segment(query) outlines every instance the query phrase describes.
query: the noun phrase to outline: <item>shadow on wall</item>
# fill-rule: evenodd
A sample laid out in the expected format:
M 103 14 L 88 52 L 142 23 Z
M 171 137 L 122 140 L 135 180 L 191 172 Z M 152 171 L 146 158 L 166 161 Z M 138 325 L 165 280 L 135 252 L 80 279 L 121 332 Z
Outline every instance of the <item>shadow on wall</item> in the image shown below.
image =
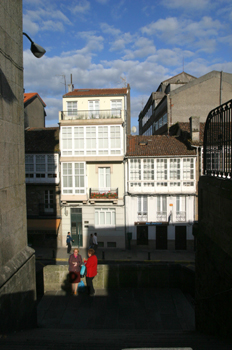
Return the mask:
M 0 67 L 0 97 L 1 95 L 6 102 L 8 102 L 7 101 L 11 103 L 16 100 L 17 100 L 16 97 L 13 92 L 4 74 Z
M 0 308 L 1 312 L 0 323 L 0 333 L 8 333 L 19 330 L 23 329 L 32 328 L 36 327 L 37 323 L 37 314 L 35 296 L 35 291 L 29 291 L 25 292 L 12 293 L 1 295 L 0 300 Z M 14 315 L 14 317 L 11 316 Z

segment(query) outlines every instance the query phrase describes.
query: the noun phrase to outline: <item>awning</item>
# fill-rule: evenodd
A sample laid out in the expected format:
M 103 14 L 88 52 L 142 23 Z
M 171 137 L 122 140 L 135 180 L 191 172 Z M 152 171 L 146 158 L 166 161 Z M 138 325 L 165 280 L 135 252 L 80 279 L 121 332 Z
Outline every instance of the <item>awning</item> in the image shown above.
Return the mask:
M 28 219 L 27 222 L 27 230 L 30 231 L 53 231 L 57 232 L 58 229 L 60 224 L 61 219 Z

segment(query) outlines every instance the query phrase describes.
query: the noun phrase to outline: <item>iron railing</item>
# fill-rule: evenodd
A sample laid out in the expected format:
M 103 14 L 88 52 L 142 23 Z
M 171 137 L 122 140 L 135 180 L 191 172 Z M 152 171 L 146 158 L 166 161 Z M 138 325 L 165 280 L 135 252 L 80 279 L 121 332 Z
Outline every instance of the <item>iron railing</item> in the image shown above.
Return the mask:
M 204 173 L 205 175 L 222 177 L 231 179 L 232 171 L 232 151 L 231 153 L 232 147 L 232 99 L 211 111 L 208 116 L 206 121 L 204 135 Z
M 103 190 L 99 189 L 90 188 L 89 191 L 89 198 L 92 199 L 98 199 L 102 200 L 109 199 L 118 199 L 118 188 L 116 189 Z
M 98 119 L 107 119 L 122 118 L 122 113 L 123 111 L 119 109 L 112 109 L 108 110 L 92 110 L 94 111 L 87 110 L 67 111 L 62 111 L 60 112 L 61 118 L 61 120 L 75 120 Z

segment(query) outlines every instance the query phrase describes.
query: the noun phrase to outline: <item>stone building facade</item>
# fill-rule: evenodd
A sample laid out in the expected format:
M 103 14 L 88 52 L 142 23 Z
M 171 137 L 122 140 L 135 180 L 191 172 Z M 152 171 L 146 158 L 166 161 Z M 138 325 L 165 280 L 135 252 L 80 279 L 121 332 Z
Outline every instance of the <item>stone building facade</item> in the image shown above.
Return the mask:
M 24 130 L 23 82 L 22 11 L 22 0 L 2 0 L 0 4 L 0 58 L 1 62 L 0 75 L 1 84 L 0 89 L 0 170 L 0 281 L 0 307 L 1 311 L 0 324 L 0 333 L 33 326 L 36 322 L 36 292 L 35 269 L 35 258 L 34 251 L 27 246 L 26 207 L 25 182 Z

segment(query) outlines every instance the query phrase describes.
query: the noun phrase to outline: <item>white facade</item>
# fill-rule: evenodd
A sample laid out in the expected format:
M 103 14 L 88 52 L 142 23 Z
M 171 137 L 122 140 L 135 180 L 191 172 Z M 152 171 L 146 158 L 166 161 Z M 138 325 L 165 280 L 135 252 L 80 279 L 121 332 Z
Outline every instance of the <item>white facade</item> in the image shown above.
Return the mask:
M 124 195 L 124 163 L 126 127 L 127 89 L 110 89 L 104 92 L 99 89 L 92 92 L 88 90 L 75 90 L 71 93 L 66 94 L 63 98 L 63 110 L 60 114 L 60 140 L 61 162 L 61 200 L 62 230 L 63 234 L 62 241 L 62 246 L 66 246 L 66 236 L 69 231 L 74 239 L 74 246 L 88 247 L 90 234 L 97 232 L 99 247 L 108 247 L 125 248 L 125 218 Z
M 196 157 L 176 157 L 135 157 L 127 159 L 127 176 L 126 190 L 127 194 L 125 198 L 126 210 L 126 231 L 132 233 L 132 244 L 139 245 L 148 245 L 156 249 L 193 249 L 193 238 L 192 229 L 195 218 L 196 172 Z

